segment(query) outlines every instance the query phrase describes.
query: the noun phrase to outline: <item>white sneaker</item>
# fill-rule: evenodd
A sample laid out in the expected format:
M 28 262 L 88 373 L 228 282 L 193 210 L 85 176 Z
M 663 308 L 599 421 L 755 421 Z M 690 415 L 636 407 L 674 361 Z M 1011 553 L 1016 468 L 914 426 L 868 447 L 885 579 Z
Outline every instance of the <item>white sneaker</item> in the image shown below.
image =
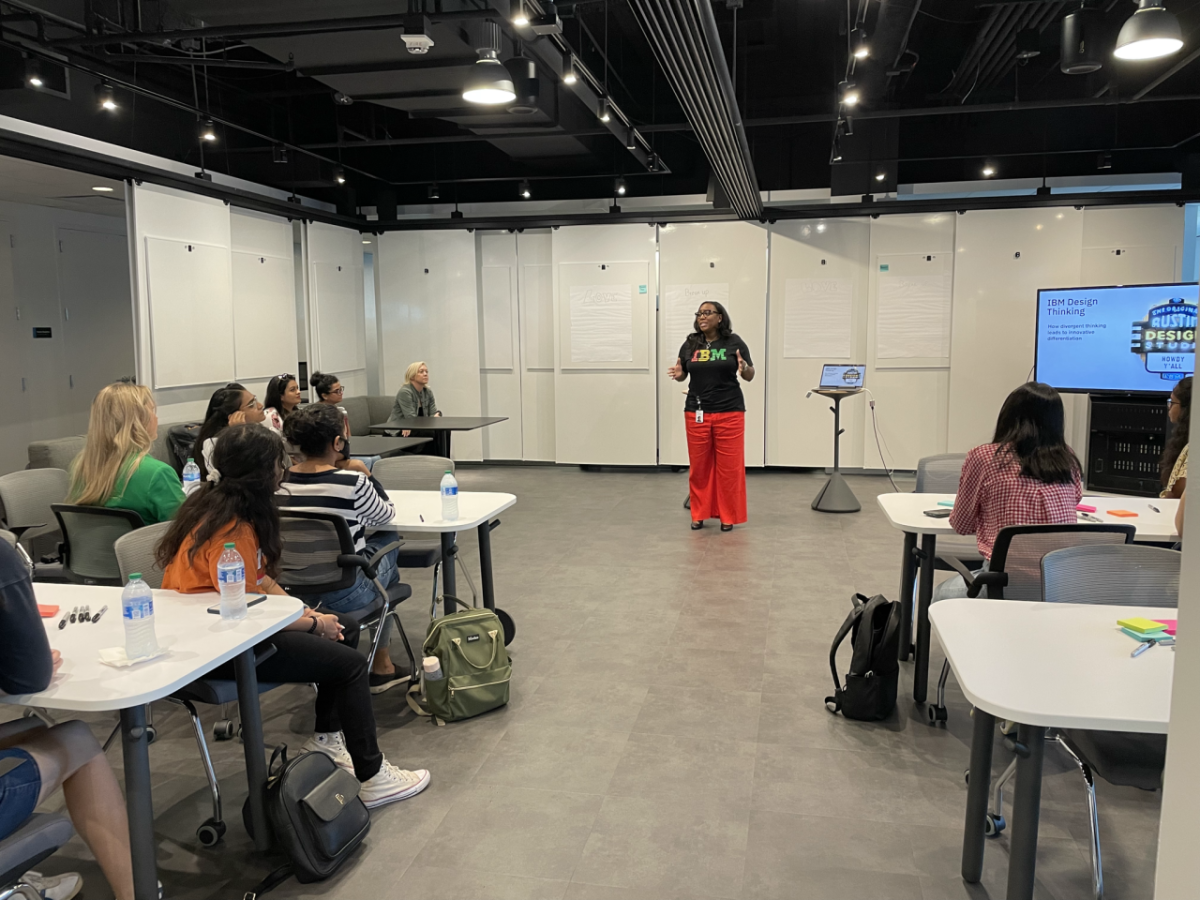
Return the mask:
M 331 757 L 336 765 L 352 773 L 354 772 L 354 765 L 351 757 L 346 747 L 344 736 L 340 731 L 333 733 L 317 733 L 302 746 L 301 752 L 321 752 Z
M 74 872 L 64 873 L 58 876 L 46 876 L 39 872 L 30 870 L 20 879 L 41 893 L 45 900 L 70 900 L 76 896 L 81 889 L 83 882 L 82 876 Z
M 369 780 L 361 784 L 359 796 L 367 808 L 373 808 L 412 797 L 424 790 L 430 782 L 430 772 L 422 769 L 414 771 L 403 770 L 389 763 L 385 759 L 379 772 Z

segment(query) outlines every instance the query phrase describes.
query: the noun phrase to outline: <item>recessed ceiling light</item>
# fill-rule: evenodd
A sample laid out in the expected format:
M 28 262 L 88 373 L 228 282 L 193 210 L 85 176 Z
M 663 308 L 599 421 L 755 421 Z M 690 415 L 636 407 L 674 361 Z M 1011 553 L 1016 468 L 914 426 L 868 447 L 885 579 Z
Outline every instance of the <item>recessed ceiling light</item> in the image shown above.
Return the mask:
M 113 187 L 105 186 L 95 186 L 91 189 L 96 192 L 107 193 L 115 191 Z
M 819 223 L 815 226 L 818 233 L 823 233 L 827 227 L 825 223 Z

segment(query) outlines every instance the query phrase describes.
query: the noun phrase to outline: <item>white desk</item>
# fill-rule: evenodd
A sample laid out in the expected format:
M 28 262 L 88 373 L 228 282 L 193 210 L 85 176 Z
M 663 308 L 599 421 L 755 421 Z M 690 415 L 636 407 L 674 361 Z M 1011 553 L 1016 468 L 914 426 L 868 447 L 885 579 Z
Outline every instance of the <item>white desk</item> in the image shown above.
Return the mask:
M 376 529 L 397 531 L 403 534 L 418 533 L 435 533 L 440 534 L 443 564 L 441 568 L 444 594 L 456 597 L 456 575 L 453 563 L 454 556 L 457 551 L 455 537 L 458 532 L 475 528 L 478 534 L 484 607 L 495 610 L 490 531 L 501 523 L 492 521 L 493 517 L 514 505 L 517 499 L 513 494 L 490 492 L 458 492 L 459 518 L 450 523 L 442 519 L 441 495 L 439 491 L 408 491 L 388 490 L 388 495 L 397 510 L 393 521 Z
M 990 772 L 996 718 L 1018 722 L 1018 758 L 1010 852 L 1007 900 L 1030 900 L 1033 894 L 1044 741 L 1046 727 L 1167 733 L 1175 653 L 1167 647 L 1154 648 L 1134 659 L 1129 656 L 1136 643 L 1117 629 L 1116 620 L 1134 615 L 1160 619 L 1172 612 L 1161 608 L 1080 605 L 965 598 L 941 601 L 930 612 L 931 622 L 964 694 L 975 708 L 964 838 L 962 874 L 967 883 L 978 883 L 982 873 L 989 780 L 977 774 Z
M 261 802 L 266 776 L 253 647 L 301 616 L 303 604 L 292 597 L 274 596 L 250 609 L 246 620 L 228 624 L 206 610 L 220 598 L 217 594 L 182 595 L 172 591 L 155 590 L 155 627 L 160 645 L 169 647 L 171 652 L 155 660 L 120 669 L 99 663 L 99 650 L 124 644 L 120 588 L 34 583 L 36 601 L 61 607 L 58 617 L 43 619 L 51 647 L 60 651 L 64 661 L 46 691 L 23 695 L 0 695 L 0 703 L 72 711 L 120 711 L 125 778 L 135 890 L 137 900 L 156 900 L 158 894 L 145 705 L 167 696 L 228 661 L 235 660 L 250 796 L 258 798 L 255 834 L 266 850 L 266 821 Z M 98 623 L 77 623 L 58 629 L 61 616 L 80 606 L 89 605 L 93 615 L 107 604 L 108 608 Z
M 954 501 L 955 494 L 923 493 L 889 493 L 878 495 L 877 500 L 889 523 L 904 535 L 900 592 L 902 611 L 900 660 L 907 660 L 911 653 L 915 658 L 913 697 L 916 702 L 925 703 L 928 687 L 929 629 L 929 607 L 933 590 L 933 576 L 937 537 L 956 534 L 947 518 L 932 518 L 923 514 L 925 510 L 938 509 L 938 501 Z M 1085 496 L 1080 504 L 1097 507 L 1094 516 L 1106 523 L 1134 525 L 1136 542 L 1172 543 L 1179 539 L 1174 522 L 1179 500 L 1126 497 L 1101 497 Z M 916 607 L 916 640 L 913 644 L 913 583 L 919 560 L 919 577 Z M 1139 514 L 1130 518 L 1110 516 L 1105 513 L 1111 509 L 1123 509 Z M 921 547 L 917 550 L 917 536 L 921 536 Z M 1161 512 L 1153 512 L 1151 504 Z M 1081 524 L 1093 524 L 1080 519 Z

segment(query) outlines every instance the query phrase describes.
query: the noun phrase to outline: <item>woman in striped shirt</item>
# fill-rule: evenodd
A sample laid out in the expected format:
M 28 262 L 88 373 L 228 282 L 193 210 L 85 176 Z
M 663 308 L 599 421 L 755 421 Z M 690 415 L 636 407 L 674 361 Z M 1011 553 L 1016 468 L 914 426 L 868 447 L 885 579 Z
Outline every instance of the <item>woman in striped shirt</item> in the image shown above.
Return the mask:
M 342 417 L 336 406 L 316 402 L 295 411 L 284 423 L 284 437 L 303 454 L 303 460 L 289 468 L 287 481 L 276 495 L 280 508 L 341 515 L 346 519 L 357 553 L 372 559 L 378 550 L 394 540 L 394 535 L 386 532 L 373 539 L 367 538 L 365 529 L 386 524 L 394 518 L 395 510 L 385 491 L 361 460 L 343 458 L 344 443 Z M 307 598 L 308 602 L 330 612 L 346 613 L 369 606 L 377 600 L 374 583 L 359 569 L 355 584 L 347 588 Z M 410 677 L 398 671 L 388 653 L 386 637 L 376 655 L 370 677 L 371 693 L 381 693 Z M 377 579 L 385 588 L 399 581 L 394 548 L 377 561 Z

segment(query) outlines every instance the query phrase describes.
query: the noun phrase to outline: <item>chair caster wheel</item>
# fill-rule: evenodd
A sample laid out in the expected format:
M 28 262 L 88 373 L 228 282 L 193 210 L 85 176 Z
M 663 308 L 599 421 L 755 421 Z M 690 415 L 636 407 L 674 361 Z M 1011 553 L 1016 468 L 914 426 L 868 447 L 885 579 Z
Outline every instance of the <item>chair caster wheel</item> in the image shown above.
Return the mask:
M 997 838 L 1006 827 L 1006 821 L 1002 815 L 988 813 L 985 819 L 984 828 L 984 833 L 986 837 Z
M 147 744 L 154 744 L 158 736 L 156 727 L 153 725 L 148 725 L 146 728 Z
M 944 706 L 931 706 L 927 708 L 930 724 L 933 725 L 939 722 L 946 722 L 948 718 L 948 709 Z
M 229 720 L 221 720 L 213 724 L 213 736 L 216 741 L 226 741 L 231 740 L 237 735 L 237 727 L 233 721 Z
M 203 847 L 212 847 L 218 844 L 222 839 L 226 831 L 226 826 L 224 822 L 209 818 L 197 829 L 197 837 Z

